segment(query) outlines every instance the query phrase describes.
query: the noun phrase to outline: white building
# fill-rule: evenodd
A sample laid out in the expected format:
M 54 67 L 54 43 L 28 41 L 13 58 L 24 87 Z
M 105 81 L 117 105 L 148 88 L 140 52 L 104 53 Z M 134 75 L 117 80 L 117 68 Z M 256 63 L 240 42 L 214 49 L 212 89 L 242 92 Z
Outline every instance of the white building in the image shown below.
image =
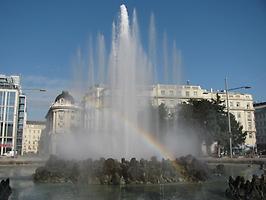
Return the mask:
M 255 112 L 255 118 L 257 134 L 257 145 L 258 151 L 265 151 L 266 149 L 266 102 L 261 102 L 263 103 L 256 103 L 254 104 Z
M 25 123 L 26 113 L 26 96 L 22 94 L 20 83 L 20 76 L 12 76 L 0 75 L 0 155 L 5 155 L 11 152 L 13 156 L 15 153 L 20 156 L 22 152 L 22 148 L 23 128 Z
M 191 85 L 174 85 L 158 84 L 146 89 L 150 92 L 144 93 L 139 95 L 141 103 L 141 96 L 150 96 L 152 105 L 154 106 L 158 106 L 163 103 L 168 107 L 170 111 L 176 109 L 177 105 L 183 102 L 187 102 L 191 99 L 209 99 L 207 100 L 215 99 L 217 94 L 220 96 L 226 107 L 226 95 L 224 91 L 210 91 L 203 89 L 199 86 Z M 229 92 L 229 100 L 230 112 L 234 115 L 236 119 L 243 127 L 243 131 L 247 131 L 247 135 L 245 145 L 254 147 L 256 144 L 256 133 L 254 113 L 253 100 L 252 95 L 234 92 Z M 106 106 L 106 102 L 109 98 L 105 98 L 108 94 L 108 89 L 104 89 L 103 87 L 99 87 L 95 86 L 97 87 L 92 87 L 84 98 L 85 106 L 85 110 L 92 106 L 98 108 Z M 84 122 L 88 123 L 89 119 Z M 89 111 L 84 113 L 90 113 Z
M 35 154 L 39 153 L 39 144 L 41 136 L 42 133 L 45 128 L 45 122 L 37 121 L 27 121 L 25 127 L 24 126 L 23 143 L 23 155 L 31 153 Z
M 60 95 L 57 96 L 54 102 L 50 108 L 46 116 L 46 127 L 45 132 L 46 136 L 43 136 L 43 138 L 41 142 L 42 147 L 42 151 L 46 151 L 46 153 L 52 154 L 56 154 L 56 144 L 58 134 L 65 134 L 73 132 L 75 128 L 80 127 L 81 118 L 80 113 L 80 107 L 76 105 L 74 99 L 67 91 L 63 91 Z
M 92 124 L 95 123 L 94 117 L 95 118 L 99 114 L 97 111 L 97 109 L 99 109 L 103 107 L 104 105 L 104 94 L 105 88 L 102 86 L 98 86 L 89 88 L 89 90 L 85 95 L 83 98 L 82 103 L 81 102 L 83 109 L 83 120 L 82 118 L 84 128 L 93 127 L 98 127 L 98 124 Z
M 227 107 L 226 102 L 226 95 L 224 91 L 212 91 L 214 90 L 208 91 L 203 89 L 199 86 L 191 85 L 168 85 L 158 84 L 154 85 L 151 93 L 152 99 L 152 103 L 154 106 L 158 106 L 163 102 L 169 109 L 174 109 L 179 103 L 186 102 L 190 99 L 209 99 L 207 100 L 215 99 L 217 94 L 220 96 L 222 101 L 224 101 L 225 106 Z M 243 127 L 243 131 L 247 131 L 247 136 L 245 141 L 245 145 L 254 147 L 256 144 L 256 131 L 254 113 L 253 100 L 252 95 L 248 94 L 239 93 L 233 92 L 229 92 L 229 104 L 230 112 L 234 115 L 236 119 Z

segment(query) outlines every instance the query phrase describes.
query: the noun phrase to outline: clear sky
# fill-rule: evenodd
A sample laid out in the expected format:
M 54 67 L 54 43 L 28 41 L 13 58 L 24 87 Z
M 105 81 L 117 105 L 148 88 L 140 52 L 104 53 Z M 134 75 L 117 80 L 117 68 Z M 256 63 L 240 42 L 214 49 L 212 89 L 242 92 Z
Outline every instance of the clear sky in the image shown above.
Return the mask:
M 154 13 L 157 32 L 159 43 L 163 32 L 167 33 L 169 40 L 176 40 L 177 47 L 182 53 L 182 83 L 189 79 L 191 84 L 200 85 L 204 88 L 224 89 L 224 77 L 228 75 L 229 87 L 236 87 L 246 85 L 253 86 L 248 92 L 254 95 L 254 101 L 266 101 L 266 0 L 260 0 L 148 0 L 133 0 L 129 1 L 109 0 L 24 0 L 0 0 L 0 73 L 9 75 L 16 74 L 22 75 L 22 83 L 24 88 L 47 88 L 47 93 L 39 93 L 32 91 L 25 91 L 28 96 L 29 104 L 29 119 L 42 120 L 53 100 L 60 91 L 67 88 L 71 79 L 71 61 L 78 47 L 85 48 L 90 35 L 94 36 L 99 32 L 104 34 L 109 45 L 110 43 L 111 27 L 112 21 L 116 18 L 121 3 L 125 3 L 131 15 L 134 8 L 136 8 L 142 39 L 145 46 L 147 40 L 149 19 L 152 12 Z

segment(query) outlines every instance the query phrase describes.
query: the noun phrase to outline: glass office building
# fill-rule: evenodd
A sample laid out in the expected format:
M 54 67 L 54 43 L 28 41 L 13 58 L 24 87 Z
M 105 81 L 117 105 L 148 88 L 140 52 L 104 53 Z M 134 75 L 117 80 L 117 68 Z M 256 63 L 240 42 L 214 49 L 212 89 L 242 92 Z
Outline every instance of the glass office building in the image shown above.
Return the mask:
M 22 150 L 23 127 L 25 123 L 26 109 L 26 96 L 22 94 L 21 90 L 20 81 L 20 76 L 10 76 L 0 75 L 0 155 L 15 154 L 20 155 Z

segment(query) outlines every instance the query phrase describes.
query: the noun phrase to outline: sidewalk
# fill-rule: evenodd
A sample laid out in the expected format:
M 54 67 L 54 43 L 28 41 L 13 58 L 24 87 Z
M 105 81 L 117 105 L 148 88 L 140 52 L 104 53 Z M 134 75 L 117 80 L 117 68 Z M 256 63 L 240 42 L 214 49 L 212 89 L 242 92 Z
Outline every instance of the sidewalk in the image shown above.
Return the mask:
M 204 161 L 205 161 L 209 163 L 234 163 L 238 164 L 236 163 L 243 164 L 257 164 L 266 163 L 266 158 L 261 158 L 257 157 L 251 158 L 240 157 L 236 158 L 222 157 L 223 158 L 206 157 L 202 157 L 198 159 Z
M 33 164 L 38 164 L 45 163 L 48 158 L 34 157 L 16 157 L 18 158 L 5 157 L 1 156 L 3 157 L 0 157 L 0 165 L 16 165 Z

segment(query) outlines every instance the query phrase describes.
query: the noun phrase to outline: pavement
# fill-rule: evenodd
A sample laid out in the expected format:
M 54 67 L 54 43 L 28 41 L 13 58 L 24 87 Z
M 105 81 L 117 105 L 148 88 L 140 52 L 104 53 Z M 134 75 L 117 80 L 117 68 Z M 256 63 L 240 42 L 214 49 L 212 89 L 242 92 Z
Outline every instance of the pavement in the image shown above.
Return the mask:
M 23 164 L 39 164 L 44 163 L 46 162 L 48 158 L 44 157 L 25 157 L 21 156 L 13 158 L 11 157 L 1 156 L 0 159 L 0 165 L 7 165 L 18 164 L 16 165 Z
M 201 160 L 205 161 L 209 163 L 229 163 L 250 164 L 257 164 L 266 163 L 266 158 L 264 157 L 259 157 L 257 156 L 255 157 L 248 158 L 244 157 L 233 158 L 225 157 L 220 158 L 208 157 L 204 157 L 198 158 Z

